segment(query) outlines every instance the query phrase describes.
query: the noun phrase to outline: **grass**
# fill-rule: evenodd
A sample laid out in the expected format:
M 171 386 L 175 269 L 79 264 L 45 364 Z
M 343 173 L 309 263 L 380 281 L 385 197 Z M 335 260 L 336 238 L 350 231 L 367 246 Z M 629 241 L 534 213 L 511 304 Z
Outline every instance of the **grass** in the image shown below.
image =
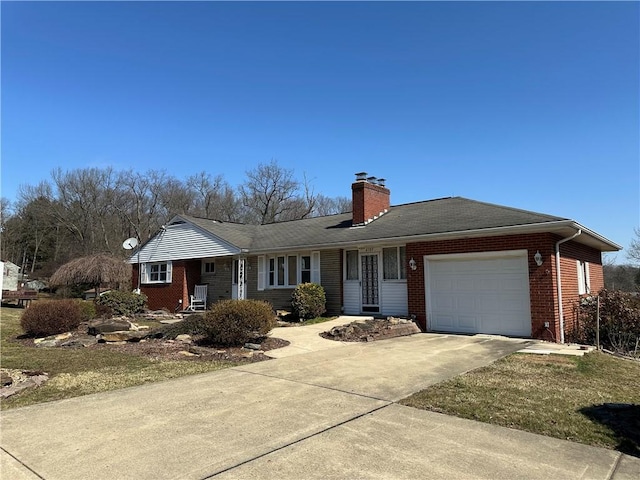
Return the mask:
M 546 356 L 523 354 L 514 354 L 485 367 L 473 371 L 414 394 L 400 402 L 405 405 L 591 445 L 619 450 L 640 457 L 640 363 L 613 357 L 596 352 L 580 357 L 553 355 Z M 611 408 L 603 405 L 609 403 L 633 405 L 628 407 Z
M 7 409 L 94 393 L 165 380 L 182 376 L 213 371 L 236 365 L 231 362 L 203 362 L 154 360 L 118 352 L 85 348 L 38 348 L 25 346 L 14 339 L 22 333 L 19 322 L 22 309 L 2 307 L 0 311 L 0 344 L 1 364 L 2 368 L 43 371 L 49 374 L 50 378 L 42 387 L 27 390 L 3 400 L 0 404 L 0 409 Z

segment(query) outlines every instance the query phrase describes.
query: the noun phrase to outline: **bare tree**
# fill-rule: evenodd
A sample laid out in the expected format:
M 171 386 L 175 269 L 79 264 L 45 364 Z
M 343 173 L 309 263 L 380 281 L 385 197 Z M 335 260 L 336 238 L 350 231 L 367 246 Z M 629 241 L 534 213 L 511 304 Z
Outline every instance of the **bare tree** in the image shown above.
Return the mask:
M 218 175 L 214 177 L 203 171 L 188 178 L 186 183 L 188 187 L 195 195 L 195 206 L 194 211 L 195 215 L 207 218 L 228 221 L 240 221 L 242 207 L 238 198 L 232 188 L 224 179 L 223 175 Z
M 321 216 L 337 214 L 350 212 L 352 208 L 352 204 L 351 199 L 344 197 L 337 197 L 333 198 L 322 195 L 318 195 L 314 212 L 313 213 L 314 216 Z
M 280 167 L 276 161 L 272 160 L 269 164 L 259 164 L 256 169 L 246 172 L 247 180 L 241 185 L 239 190 L 243 205 L 246 209 L 245 218 L 246 223 L 258 223 L 262 224 L 306 218 L 312 215 L 315 209 L 318 197 L 305 175 L 302 183 L 296 180 L 293 175 L 293 170 Z
M 627 252 L 627 257 L 636 263 L 640 263 L 640 228 L 635 228 L 634 231 L 635 236 L 632 240 L 630 244 L 629 248 Z

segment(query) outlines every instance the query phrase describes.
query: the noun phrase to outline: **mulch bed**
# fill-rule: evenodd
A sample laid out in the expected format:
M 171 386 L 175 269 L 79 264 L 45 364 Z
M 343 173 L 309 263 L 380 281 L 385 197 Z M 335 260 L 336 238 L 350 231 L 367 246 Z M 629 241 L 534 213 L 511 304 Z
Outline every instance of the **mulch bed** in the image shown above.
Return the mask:
M 140 356 L 155 360 L 181 360 L 204 361 L 226 361 L 240 363 L 251 363 L 272 359 L 263 353 L 267 351 L 287 346 L 291 343 L 280 338 L 265 337 L 257 339 L 251 342 L 260 346 L 259 350 L 252 350 L 241 347 L 229 347 L 203 344 L 202 338 L 194 337 L 191 343 L 162 338 L 148 338 L 137 342 L 99 343 L 85 347 L 73 347 L 94 350 L 106 349 L 132 355 Z M 81 325 L 78 329 L 72 332 L 72 336 L 69 340 L 87 336 L 87 325 Z M 35 348 L 34 338 L 19 336 L 15 340 L 24 346 Z M 57 348 L 73 348 L 71 347 L 53 347 Z
M 158 339 L 148 339 L 138 342 L 114 343 L 99 343 L 86 348 L 100 349 L 104 348 L 122 353 L 141 356 L 156 360 L 181 360 L 204 361 L 226 361 L 240 363 L 252 363 L 272 359 L 263 353 L 267 351 L 289 345 L 288 341 L 276 338 L 268 337 L 254 341 L 260 345 L 260 350 L 251 350 L 240 347 L 223 347 L 200 345 L 197 338 L 192 344 L 174 340 Z

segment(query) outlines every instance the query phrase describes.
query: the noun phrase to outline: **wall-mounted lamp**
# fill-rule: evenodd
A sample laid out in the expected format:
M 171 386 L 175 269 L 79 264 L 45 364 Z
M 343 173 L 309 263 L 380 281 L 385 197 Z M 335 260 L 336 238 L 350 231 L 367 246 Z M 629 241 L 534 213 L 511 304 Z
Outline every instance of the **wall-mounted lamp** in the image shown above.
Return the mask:
M 411 270 L 415 271 L 417 268 L 417 263 L 413 257 L 412 257 L 409 262 L 409 267 L 410 265 Z
M 542 256 L 538 250 L 534 256 L 534 259 L 537 265 L 540 266 L 543 264 L 543 260 Z

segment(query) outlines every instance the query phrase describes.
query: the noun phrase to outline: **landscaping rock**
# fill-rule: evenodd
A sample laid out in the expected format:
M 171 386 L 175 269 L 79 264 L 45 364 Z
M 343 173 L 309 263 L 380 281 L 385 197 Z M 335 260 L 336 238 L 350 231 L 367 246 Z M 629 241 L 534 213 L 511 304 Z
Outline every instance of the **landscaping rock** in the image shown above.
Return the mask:
M 95 344 L 99 341 L 95 336 L 87 335 L 78 336 L 71 339 L 60 344 L 59 346 L 62 347 L 78 348 L 79 347 L 87 347 Z
M 104 333 L 116 332 L 125 331 L 131 330 L 131 324 L 128 320 L 122 319 L 117 319 L 113 318 L 111 319 L 97 319 L 89 321 L 88 328 L 88 334 L 92 335 L 96 335 Z
M 38 338 L 34 339 L 34 345 L 37 347 L 57 347 L 66 340 L 72 337 L 72 334 L 69 332 L 61 334 L 55 335 L 42 338 Z
M 175 340 L 179 342 L 192 344 L 193 341 L 191 336 L 187 334 L 180 334 L 175 337 Z
M 179 355 L 188 356 L 199 356 L 199 354 L 193 353 L 189 351 L 183 351 L 185 350 L 177 352 Z
M 333 327 L 329 332 L 325 332 L 320 335 L 325 338 L 333 340 L 352 342 L 369 342 L 385 338 L 390 338 L 421 333 L 419 328 L 413 321 L 392 317 L 385 319 L 373 319 L 362 321 L 358 321 L 345 325 Z
M 7 373 L 3 371 L 1 372 L 0 373 L 0 386 L 4 387 L 7 386 L 12 385 L 13 381 L 12 377 Z
M 96 336 L 97 340 L 101 342 L 138 342 L 149 334 L 145 332 L 133 331 L 115 331 L 113 332 L 102 333 Z
M 2 376 L 8 375 L 11 379 L 11 383 L 7 385 L 3 385 L 0 389 L 0 398 L 6 398 L 19 392 L 27 388 L 40 386 L 49 379 L 47 373 L 36 371 L 26 371 L 7 369 L 1 369 L 0 374 Z
M 250 343 L 245 343 L 244 347 L 245 349 L 254 350 L 261 350 L 261 346 L 260 344 Z

